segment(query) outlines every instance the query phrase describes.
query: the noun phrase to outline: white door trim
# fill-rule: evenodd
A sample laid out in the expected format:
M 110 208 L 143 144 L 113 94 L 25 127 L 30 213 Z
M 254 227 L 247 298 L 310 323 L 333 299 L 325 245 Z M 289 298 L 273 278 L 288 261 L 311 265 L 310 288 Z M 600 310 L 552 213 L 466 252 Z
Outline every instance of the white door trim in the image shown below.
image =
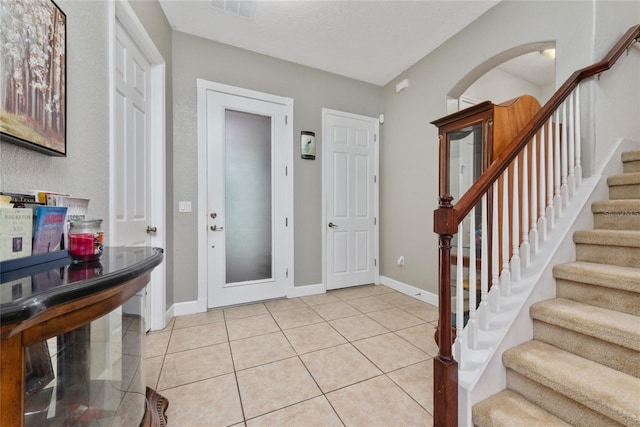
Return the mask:
M 326 149 L 327 145 L 325 144 L 327 132 L 327 115 L 331 114 L 353 119 L 372 122 L 375 128 L 374 155 L 374 174 L 376 178 L 374 185 L 374 213 L 376 220 L 376 224 L 374 228 L 374 247 L 376 263 L 374 268 L 375 272 L 375 283 L 380 283 L 379 268 L 380 263 L 379 258 L 379 172 L 380 123 L 379 119 L 325 108 L 322 108 L 322 137 L 323 141 L 321 153 L 322 167 L 322 235 L 322 282 L 326 293 L 327 287 L 327 261 L 326 257 L 327 223 L 327 163 L 329 154 Z
M 207 255 L 208 233 L 207 202 L 208 198 L 207 173 L 207 119 L 206 115 L 207 91 L 212 91 L 264 101 L 281 104 L 286 107 L 287 120 L 293 122 L 293 99 L 213 82 L 202 79 L 197 79 L 197 113 L 198 145 L 197 149 L 198 157 L 198 206 L 197 210 L 198 218 L 198 295 L 195 310 L 202 312 L 206 311 L 208 306 L 208 286 Z M 287 200 L 286 215 L 289 220 L 287 230 L 288 258 L 287 297 L 294 297 L 294 261 L 293 186 L 293 125 L 290 132 L 286 132 L 287 162 Z
M 116 19 L 120 22 L 149 61 L 151 65 L 151 88 L 150 135 L 151 139 L 150 156 L 150 175 L 155 178 L 151 181 L 152 192 L 151 196 L 152 212 L 151 220 L 159 230 L 151 238 L 152 245 L 166 250 L 166 214 L 165 138 L 165 61 L 128 2 L 123 0 L 118 0 L 111 5 L 110 34 L 109 42 L 110 60 L 109 68 L 110 102 L 109 198 L 109 231 L 106 242 L 116 242 L 115 150 L 115 73 L 115 53 Z M 158 331 L 166 326 L 166 257 L 165 261 L 155 268 L 151 275 L 151 311 L 150 328 Z

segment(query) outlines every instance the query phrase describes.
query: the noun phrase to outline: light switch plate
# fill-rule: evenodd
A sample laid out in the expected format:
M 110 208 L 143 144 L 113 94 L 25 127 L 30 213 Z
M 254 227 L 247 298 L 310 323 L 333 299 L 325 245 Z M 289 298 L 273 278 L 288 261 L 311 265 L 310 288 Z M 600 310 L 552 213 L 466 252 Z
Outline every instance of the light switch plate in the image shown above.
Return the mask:
M 179 201 L 179 212 L 184 213 L 192 212 L 191 201 Z

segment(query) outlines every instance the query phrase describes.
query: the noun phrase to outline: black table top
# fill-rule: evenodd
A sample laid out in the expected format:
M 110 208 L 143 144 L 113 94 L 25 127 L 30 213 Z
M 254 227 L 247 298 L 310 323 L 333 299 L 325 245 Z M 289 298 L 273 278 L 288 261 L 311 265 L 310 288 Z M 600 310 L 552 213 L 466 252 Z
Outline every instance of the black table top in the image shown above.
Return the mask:
M 150 271 L 163 261 L 163 250 L 159 248 L 145 247 L 105 247 L 100 260 L 74 264 L 69 256 L 52 261 L 10 271 L 0 271 L 0 324 L 12 324 L 19 323 L 55 306 L 111 288 L 133 279 Z

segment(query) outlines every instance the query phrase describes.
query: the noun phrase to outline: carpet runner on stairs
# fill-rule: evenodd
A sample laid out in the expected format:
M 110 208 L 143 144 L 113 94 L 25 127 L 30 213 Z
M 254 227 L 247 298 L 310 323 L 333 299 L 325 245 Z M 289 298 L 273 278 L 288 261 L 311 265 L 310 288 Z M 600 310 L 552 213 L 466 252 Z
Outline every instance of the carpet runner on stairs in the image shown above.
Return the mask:
M 473 406 L 473 424 L 479 426 L 640 426 L 640 150 L 622 154 L 623 174 L 607 178 L 610 200 L 593 203 L 594 229 L 578 231 L 572 236 L 576 247 L 576 262 L 555 266 L 553 270 L 557 291 L 557 298 L 534 304 L 529 311 L 533 320 L 534 340 L 506 351 L 503 355 L 503 363 L 507 370 L 507 389 Z

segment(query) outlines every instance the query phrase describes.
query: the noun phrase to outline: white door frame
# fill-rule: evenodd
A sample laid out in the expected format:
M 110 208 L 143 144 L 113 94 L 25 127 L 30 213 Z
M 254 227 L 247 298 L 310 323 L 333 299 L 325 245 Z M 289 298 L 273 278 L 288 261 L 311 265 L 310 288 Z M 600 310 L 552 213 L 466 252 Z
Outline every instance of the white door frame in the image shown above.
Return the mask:
M 380 123 L 379 119 L 325 108 L 322 108 L 322 139 L 323 141 L 321 153 L 322 167 L 322 240 L 322 281 L 325 291 L 327 290 L 327 261 L 326 257 L 327 237 L 327 165 L 329 154 L 326 149 L 327 145 L 325 144 L 327 132 L 327 115 L 331 114 L 353 119 L 372 122 L 375 128 L 374 153 L 374 173 L 375 177 L 374 190 L 374 215 L 376 219 L 374 230 L 374 254 L 376 262 L 374 268 L 374 277 L 375 283 L 380 283 L 379 268 L 380 264 L 379 257 L 379 167 Z
M 207 91 L 212 91 L 259 100 L 281 104 L 286 107 L 287 120 L 293 122 L 293 99 L 223 84 L 209 81 L 202 79 L 197 79 L 197 83 L 198 173 L 198 280 L 198 296 L 195 308 L 196 312 L 205 312 L 208 307 L 208 263 L 207 259 L 208 229 L 207 206 L 208 202 L 207 157 Z M 294 247 L 293 196 L 293 152 L 293 125 L 290 132 L 286 132 L 286 170 L 281 173 L 286 173 L 287 199 L 286 215 L 288 219 L 287 235 L 288 257 L 288 273 L 286 286 L 288 298 L 295 296 L 294 281 Z
M 109 230 L 106 242 L 116 242 L 116 224 L 115 165 L 115 71 L 115 61 L 116 18 L 120 22 L 149 61 L 151 65 L 150 82 L 151 89 L 150 132 L 151 143 L 150 150 L 150 175 L 155 178 L 151 181 L 151 221 L 159 230 L 150 236 L 152 245 L 166 250 L 166 216 L 165 136 L 165 61 L 128 2 L 123 0 L 113 2 L 110 11 L 110 37 L 109 41 L 110 61 L 109 66 L 110 104 L 109 197 Z M 166 259 L 153 270 L 148 291 L 151 295 L 150 326 L 152 330 L 160 330 L 166 326 Z

